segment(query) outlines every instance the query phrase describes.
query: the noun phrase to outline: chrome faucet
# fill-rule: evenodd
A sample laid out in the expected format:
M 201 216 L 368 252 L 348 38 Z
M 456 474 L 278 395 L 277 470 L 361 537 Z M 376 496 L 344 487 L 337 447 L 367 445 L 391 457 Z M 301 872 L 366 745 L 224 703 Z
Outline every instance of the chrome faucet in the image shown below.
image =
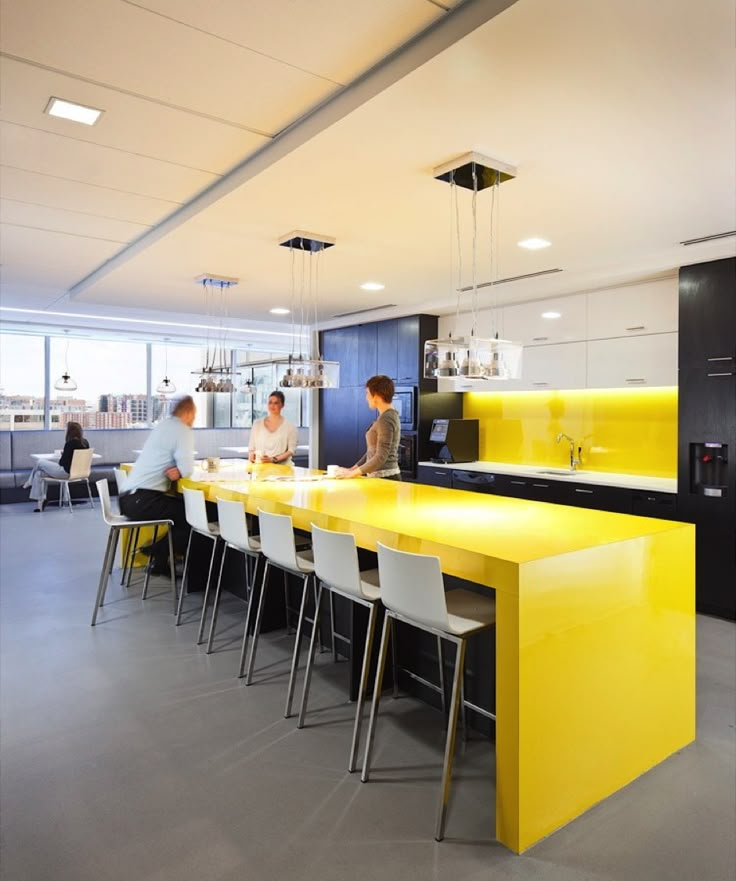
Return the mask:
M 573 438 L 564 433 L 559 433 L 556 438 L 556 442 L 558 443 L 564 439 L 568 441 L 570 445 L 570 471 L 574 471 L 581 463 L 581 453 L 582 447 L 578 446 L 578 454 L 576 458 L 575 453 L 575 442 Z

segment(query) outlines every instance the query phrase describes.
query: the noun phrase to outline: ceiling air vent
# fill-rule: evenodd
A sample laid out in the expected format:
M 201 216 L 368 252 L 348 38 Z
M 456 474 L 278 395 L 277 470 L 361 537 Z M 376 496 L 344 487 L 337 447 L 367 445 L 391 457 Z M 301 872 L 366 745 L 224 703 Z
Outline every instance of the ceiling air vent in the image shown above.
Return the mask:
M 333 314 L 333 318 L 337 318 L 348 317 L 366 313 L 389 308 L 393 308 L 397 304 L 390 304 L 390 303 L 357 310 Z
M 681 245 L 686 246 L 729 237 L 736 235 L 736 230 L 732 231 L 728 231 L 706 236 L 685 240 L 680 242 Z
M 478 283 L 477 288 L 484 288 L 494 286 L 526 279 L 534 278 L 562 272 L 562 268 L 554 268 L 530 273 L 516 276 L 503 278 L 493 282 L 489 281 Z M 458 289 L 463 292 L 472 290 L 472 285 Z

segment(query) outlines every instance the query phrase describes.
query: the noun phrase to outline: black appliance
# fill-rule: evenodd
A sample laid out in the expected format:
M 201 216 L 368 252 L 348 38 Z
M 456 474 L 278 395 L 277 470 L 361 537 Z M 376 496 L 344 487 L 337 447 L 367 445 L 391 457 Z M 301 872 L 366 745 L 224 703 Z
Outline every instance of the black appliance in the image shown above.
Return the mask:
M 495 475 L 491 473 L 454 470 L 452 472 L 452 488 L 484 493 L 494 493 L 496 490 L 495 486 L 496 480 Z
M 412 387 L 396 387 L 392 401 L 392 405 L 398 413 L 402 431 L 416 431 L 416 426 L 417 413 L 416 404 L 416 388 Z
M 401 432 L 397 451 L 398 461 L 402 479 L 414 481 L 416 478 L 417 454 L 417 437 L 415 433 L 405 433 Z
M 435 419 L 432 423 L 429 440 L 433 443 L 442 444 L 436 456 L 432 457 L 432 461 L 444 463 L 455 463 L 477 461 L 479 454 L 479 419 Z

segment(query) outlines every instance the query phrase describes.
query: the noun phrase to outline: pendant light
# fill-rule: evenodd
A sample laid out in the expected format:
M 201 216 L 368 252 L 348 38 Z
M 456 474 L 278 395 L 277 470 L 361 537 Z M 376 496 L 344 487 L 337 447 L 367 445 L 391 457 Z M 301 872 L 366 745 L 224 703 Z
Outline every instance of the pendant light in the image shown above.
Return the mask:
M 229 351 L 226 357 L 226 344 L 228 311 L 227 294 L 231 288 L 238 284 L 240 279 L 212 274 L 206 274 L 196 278 L 197 283 L 202 285 L 205 301 L 205 308 L 208 319 L 215 319 L 218 324 L 217 332 L 211 337 L 209 327 L 212 320 L 208 320 L 206 344 L 205 363 L 201 370 L 191 372 L 201 378 L 194 392 L 232 392 L 236 389 L 232 379 L 237 374 L 225 363 L 229 358 Z
M 319 296 L 319 284 L 321 257 L 325 250 L 335 245 L 334 239 L 300 231 L 293 231 L 279 240 L 279 245 L 289 249 L 291 269 L 291 295 L 292 339 L 291 352 L 287 359 L 275 359 L 274 364 L 280 374 L 279 385 L 284 388 L 303 388 L 326 389 L 339 387 L 339 362 L 322 359 L 318 344 Z M 302 350 L 303 336 L 300 329 L 310 324 L 310 310 L 314 314 L 309 351 L 306 355 Z M 295 323 L 296 303 L 296 272 L 297 262 L 300 270 L 299 305 L 301 327 L 298 331 Z
M 424 349 L 424 378 L 445 378 L 476 381 L 482 384 L 490 380 L 508 380 L 520 377 L 522 348 L 521 344 L 499 338 L 497 297 L 490 304 L 490 332 L 488 337 L 478 334 L 479 287 L 493 287 L 498 277 L 497 269 L 499 190 L 500 184 L 515 177 L 516 169 L 508 164 L 474 153 L 468 153 L 435 169 L 434 177 L 451 185 L 451 228 L 454 222 L 457 239 L 457 318 L 459 318 L 461 293 L 471 291 L 471 330 L 469 335 L 426 341 Z M 485 189 L 491 189 L 489 239 L 490 281 L 479 286 L 477 279 L 478 245 L 478 194 Z M 471 228 L 472 238 L 471 261 L 471 283 L 467 288 L 462 285 L 462 255 L 457 187 L 471 190 Z
M 55 389 L 61 391 L 75 391 L 78 387 L 76 382 L 69 373 L 68 362 L 69 340 L 68 334 L 69 332 L 66 328 L 63 333 L 66 335 L 65 356 L 65 369 L 61 376 L 55 381 L 54 386 Z
M 156 393 L 164 395 L 172 394 L 176 391 L 176 387 L 174 383 L 168 376 L 168 339 L 166 339 L 164 344 L 165 346 L 165 364 L 164 379 L 156 386 Z

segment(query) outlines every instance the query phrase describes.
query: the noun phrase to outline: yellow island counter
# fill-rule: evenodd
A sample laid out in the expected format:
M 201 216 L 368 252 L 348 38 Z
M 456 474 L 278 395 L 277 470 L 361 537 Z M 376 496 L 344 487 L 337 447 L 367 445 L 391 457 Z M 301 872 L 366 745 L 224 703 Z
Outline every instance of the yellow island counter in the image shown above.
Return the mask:
M 179 484 L 203 489 L 208 499 L 240 499 L 251 514 L 260 509 L 292 515 L 296 527 L 309 530 L 311 524 L 353 533 L 359 546 L 374 550 L 378 541 L 406 551 L 438 555 L 444 572 L 495 590 L 497 614 L 496 659 L 496 838 L 513 851 L 522 852 L 695 739 L 695 530 L 693 525 L 393 481 L 315 479 L 317 472 L 283 466 L 255 466 L 242 480 L 198 473 Z

